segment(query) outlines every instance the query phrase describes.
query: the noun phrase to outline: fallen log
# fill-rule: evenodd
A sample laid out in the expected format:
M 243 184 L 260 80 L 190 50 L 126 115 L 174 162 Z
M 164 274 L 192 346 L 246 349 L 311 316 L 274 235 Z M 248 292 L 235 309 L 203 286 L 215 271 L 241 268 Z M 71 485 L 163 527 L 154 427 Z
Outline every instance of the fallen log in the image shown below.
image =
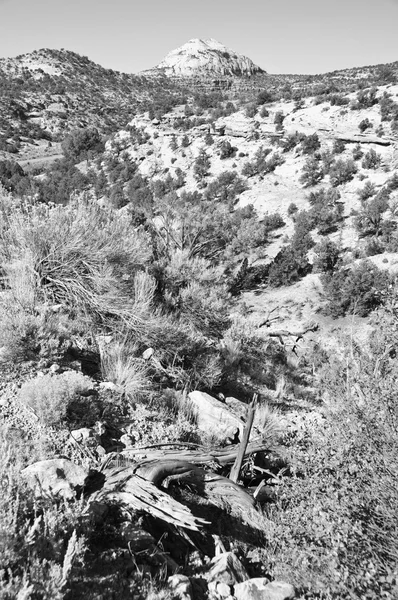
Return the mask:
M 104 473 L 105 481 L 102 489 L 90 496 L 89 503 L 112 503 L 128 510 L 144 511 L 162 520 L 175 526 L 198 531 L 209 522 L 193 515 L 189 508 L 181 504 L 164 491 L 158 488 L 151 482 L 137 475 L 135 467 L 120 467 L 111 469 Z

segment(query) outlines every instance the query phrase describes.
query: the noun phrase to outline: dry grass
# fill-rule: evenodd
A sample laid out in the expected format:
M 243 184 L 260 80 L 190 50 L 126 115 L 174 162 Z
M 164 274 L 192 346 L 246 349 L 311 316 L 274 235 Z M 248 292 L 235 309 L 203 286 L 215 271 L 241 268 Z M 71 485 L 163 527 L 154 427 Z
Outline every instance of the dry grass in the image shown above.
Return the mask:
M 147 365 L 143 359 L 137 357 L 138 352 L 137 347 L 126 339 L 112 342 L 101 349 L 101 369 L 103 380 L 115 383 L 131 399 L 137 400 L 141 398 L 151 390 L 151 384 L 148 375 L 148 369 Z

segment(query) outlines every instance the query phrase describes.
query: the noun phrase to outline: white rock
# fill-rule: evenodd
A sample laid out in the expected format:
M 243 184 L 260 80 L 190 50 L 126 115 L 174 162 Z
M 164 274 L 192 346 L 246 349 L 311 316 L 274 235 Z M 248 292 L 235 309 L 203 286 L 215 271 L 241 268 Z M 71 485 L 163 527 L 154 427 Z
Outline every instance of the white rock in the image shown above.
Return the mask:
M 173 598 L 180 600 L 192 600 L 192 587 L 189 577 L 179 574 L 174 574 L 168 578 L 168 585 L 173 594 Z
M 150 71 L 160 70 L 169 76 L 220 76 L 243 75 L 250 75 L 263 72 L 261 68 L 256 65 L 247 57 L 239 54 L 213 39 L 192 39 L 182 46 L 170 52 L 158 66 Z
M 225 404 L 206 393 L 198 391 L 193 391 L 188 396 L 196 416 L 196 422 L 199 429 L 208 433 L 212 433 L 216 435 L 220 438 L 224 438 L 230 435 L 231 430 L 236 430 L 237 427 L 242 435 L 244 426 L 243 422 L 229 411 Z
M 295 591 L 293 586 L 285 582 L 275 581 L 269 583 L 266 578 L 254 578 L 236 585 L 234 589 L 234 595 L 237 600 L 292 600 L 295 596 Z
M 89 439 L 93 437 L 94 433 L 93 429 L 87 428 L 81 428 L 76 430 L 72 430 L 70 433 L 71 438 L 76 441 L 79 442 L 87 441 Z
M 154 349 L 152 348 L 148 348 L 143 352 L 142 357 L 145 360 L 149 360 L 152 356 L 154 352 Z
M 88 471 L 82 467 L 66 459 L 50 459 L 37 462 L 24 469 L 21 473 L 28 481 L 35 491 L 36 495 L 41 496 L 60 496 L 66 499 L 71 499 L 76 496 L 76 492 L 83 488 L 88 474 Z

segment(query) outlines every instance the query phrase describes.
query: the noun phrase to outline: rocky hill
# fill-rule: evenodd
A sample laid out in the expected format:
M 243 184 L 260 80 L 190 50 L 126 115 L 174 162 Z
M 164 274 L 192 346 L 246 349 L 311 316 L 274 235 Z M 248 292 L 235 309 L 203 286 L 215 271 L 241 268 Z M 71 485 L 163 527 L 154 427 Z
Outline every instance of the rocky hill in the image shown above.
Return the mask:
M 85 57 L 70 51 L 44 49 L 12 58 L 0 59 L 0 113 L 0 151 L 16 152 L 25 145 L 34 143 L 39 140 L 60 141 L 68 131 L 76 128 L 97 127 L 102 133 L 108 133 L 125 124 L 140 107 L 145 106 L 167 104 L 172 107 L 175 97 L 181 102 L 181 89 L 166 78 L 150 79 L 143 76 L 120 73 L 101 67 Z
M 217 41 L 213 39 L 201 40 L 203 39 L 192 39 L 182 46 L 171 51 L 158 65 L 147 73 L 163 73 L 169 77 L 192 77 L 215 78 L 227 76 L 242 76 L 247 77 L 264 72 L 261 68 L 254 64 L 250 58 L 238 54 Z

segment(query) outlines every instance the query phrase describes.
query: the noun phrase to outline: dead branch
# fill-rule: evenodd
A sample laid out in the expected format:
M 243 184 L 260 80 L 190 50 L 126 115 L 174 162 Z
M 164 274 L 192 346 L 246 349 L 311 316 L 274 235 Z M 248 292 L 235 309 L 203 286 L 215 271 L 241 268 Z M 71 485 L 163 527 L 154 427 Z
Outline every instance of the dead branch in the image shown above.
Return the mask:
M 257 402 L 258 394 L 254 394 L 252 401 L 249 407 L 246 424 L 244 429 L 243 436 L 234 464 L 231 470 L 230 477 L 231 481 L 237 483 L 239 476 L 240 471 L 244 458 L 250 435 L 254 419 L 255 414 L 255 410 Z

